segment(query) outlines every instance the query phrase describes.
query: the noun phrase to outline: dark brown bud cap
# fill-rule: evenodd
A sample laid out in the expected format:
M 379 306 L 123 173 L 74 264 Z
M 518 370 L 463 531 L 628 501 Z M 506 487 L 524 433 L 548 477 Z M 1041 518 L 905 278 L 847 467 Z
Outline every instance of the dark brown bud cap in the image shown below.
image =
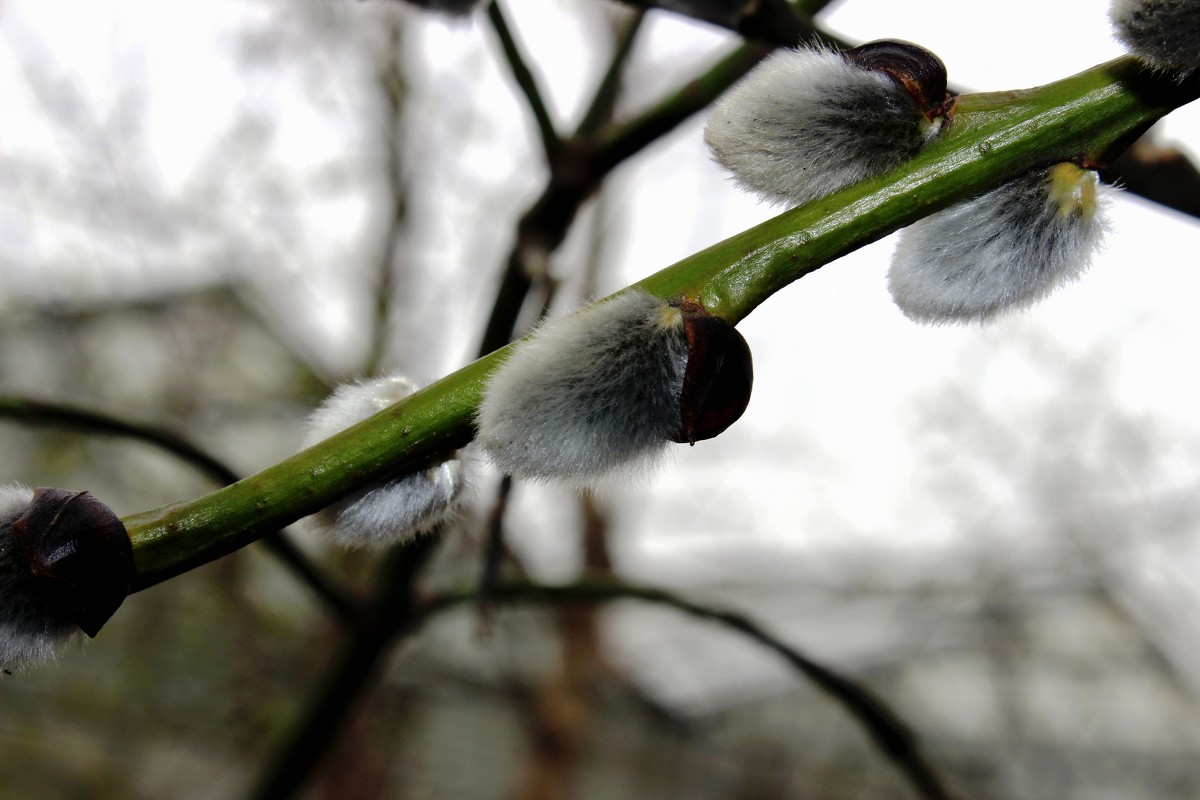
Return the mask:
M 739 419 L 749 402 L 753 380 L 752 358 L 747 342 L 732 324 L 720 318 L 712 316 L 695 302 L 684 302 L 681 306 L 684 327 L 688 345 L 688 358 L 680 400 L 681 427 L 673 441 L 690 444 L 715 437 Z
M 12 524 L 12 528 L 25 551 L 32 573 L 51 587 L 53 596 L 69 611 L 73 622 L 92 638 L 119 607 L 130 590 L 134 571 L 132 547 L 124 526 L 114 512 L 86 491 L 76 492 L 52 488 L 37 488 L 27 512 Z
M 844 55 L 847 60 L 864 68 L 885 73 L 904 87 L 913 97 L 926 118 L 932 120 L 944 113 L 947 97 L 947 72 L 944 64 L 939 57 L 927 49 L 906 41 L 885 39 L 873 41 L 845 51 Z

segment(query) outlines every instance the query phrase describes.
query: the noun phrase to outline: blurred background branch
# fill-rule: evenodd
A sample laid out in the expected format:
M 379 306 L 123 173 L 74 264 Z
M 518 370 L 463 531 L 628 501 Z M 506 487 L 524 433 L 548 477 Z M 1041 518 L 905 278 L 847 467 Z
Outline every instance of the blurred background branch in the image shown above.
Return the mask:
M 886 703 L 858 683 L 815 661 L 770 633 L 745 615 L 715 608 L 683 598 L 665 590 L 617 583 L 582 582 L 559 586 L 533 583 L 510 583 L 495 587 L 489 593 L 494 601 L 541 603 L 555 605 L 581 603 L 588 604 L 625 599 L 631 599 L 663 605 L 689 615 L 721 625 L 746 636 L 758 644 L 778 654 L 799 673 L 811 681 L 838 703 L 864 728 L 877 748 L 898 766 L 918 797 L 928 800 L 944 800 L 950 797 L 937 774 L 921 754 L 917 737 Z M 470 591 L 454 594 L 433 595 L 424 600 L 424 615 L 434 614 L 462 603 L 479 599 L 478 593 Z

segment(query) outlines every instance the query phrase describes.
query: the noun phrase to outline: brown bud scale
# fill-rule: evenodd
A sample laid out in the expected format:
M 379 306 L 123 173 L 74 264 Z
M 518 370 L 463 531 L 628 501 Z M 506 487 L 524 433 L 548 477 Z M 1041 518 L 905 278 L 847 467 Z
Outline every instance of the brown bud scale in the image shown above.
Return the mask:
M 121 604 L 131 587 L 134 570 L 132 547 L 124 526 L 114 512 L 89 493 L 42 487 L 36 489 L 27 512 L 12 524 L 12 529 L 25 551 L 32 573 L 53 589 L 53 593 L 70 611 L 73 620 L 84 632 L 93 637 Z
M 700 305 L 686 300 L 680 305 L 688 344 L 688 357 L 680 399 L 681 427 L 672 440 L 691 444 L 717 436 L 740 418 L 749 403 L 753 380 L 752 358 L 748 344 L 734 326 L 721 318 L 712 316 Z
M 844 52 L 844 56 L 851 62 L 868 69 L 885 73 L 901 85 L 912 95 L 918 106 L 927 119 L 932 120 L 944 114 L 947 103 L 947 73 L 945 65 L 937 55 L 922 47 L 906 41 L 885 39 L 868 42 Z

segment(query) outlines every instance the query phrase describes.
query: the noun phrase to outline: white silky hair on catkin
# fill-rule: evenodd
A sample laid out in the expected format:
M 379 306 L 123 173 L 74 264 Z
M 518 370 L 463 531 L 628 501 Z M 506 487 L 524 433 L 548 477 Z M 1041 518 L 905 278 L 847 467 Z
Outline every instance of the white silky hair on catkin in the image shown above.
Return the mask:
M 1114 0 L 1110 7 L 1109 16 L 1118 37 L 1132 53 L 1157 71 L 1175 75 L 1181 80 L 1200 68 L 1200 3 L 1195 0 Z
M 456 456 L 428 468 L 368 487 L 346 496 L 317 515 L 316 519 L 341 543 L 348 546 L 380 547 L 411 538 L 453 515 L 461 498 L 466 481 L 466 469 L 461 459 Z M 309 447 L 371 416 L 416 391 L 418 385 L 403 377 L 394 375 L 363 382 L 340 385 L 309 417 L 307 434 L 303 446 Z
M 615 471 L 635 473 L 664 452 L 667 444 L 681 426 L 680 398 L 688 356 L 688 345 L 679 310 L 644 292 L 633 290 L 546 322 L 516 346 L 491 376 L 477 418 L 478 440 L 496 467 L 515 477 L 582 487 Z
M 985 320 L 1004 310 L 1030 306 L 1066 282 L 1077 279 L 1086 268 L 1104 230 L 1103 209 L 1105 187 L 1097 186 L 1097 174 L 1066 164 L 1026 174 L 983 195 L 934 214 L 906 228 L 900 235 L 887 280 L 893 299 L 906 315 L 919 322 L 946 323 Z
M 821 198 L 862 180 L 889 171 L 915 156 L 927 138 L 928 128 L 918 104 L 906 90 L 886 74 L 849 63 L 839 52 L 822 48 L 777 50 L 718 100 L 705 127 L 705 138 L 716 159 L 733 173 L 738 183 L 772 201 L 799 205 Z
M 9 670 L 33 666 L 52 659 L 79 631 L 69 617 L 70 611 L 49 595 L 40 581 L 36 580 L 30 571 L 28 559 L 11 525 L 27 511 L 33 497 L 33 491 L 27 487 L 14 484 L 0 485 L 0 668 Z

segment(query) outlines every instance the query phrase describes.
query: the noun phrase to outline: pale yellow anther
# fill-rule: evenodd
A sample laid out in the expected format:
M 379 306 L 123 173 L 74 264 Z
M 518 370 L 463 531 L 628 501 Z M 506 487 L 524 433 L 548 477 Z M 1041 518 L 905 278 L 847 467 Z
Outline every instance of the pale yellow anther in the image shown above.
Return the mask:
M 1050 169 L 1050 200 L 1055 203 L 1061 216 L 1075 216 L 1090 220 L 1094 215 L 1097 207 L 1096 201 L 1098 177 L 1097 172 L 1083 169 L 1072 163 L 1060 163 Z
M 657 324 L 664 329 L 673 329 L 683 325 L 682 309 L 664 303 L 658 310 Z

